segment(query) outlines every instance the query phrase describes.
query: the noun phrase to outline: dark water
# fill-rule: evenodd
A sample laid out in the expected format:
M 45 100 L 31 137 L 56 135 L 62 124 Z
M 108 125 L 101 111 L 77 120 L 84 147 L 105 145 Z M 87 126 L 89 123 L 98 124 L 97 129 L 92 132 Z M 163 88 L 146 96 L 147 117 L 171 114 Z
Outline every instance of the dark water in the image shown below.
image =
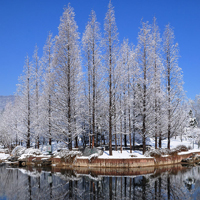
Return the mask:
M 183 167 L 179 165 L 171 167 L 159 168 L 158 169 L 150 168 L 145 171 L 145 169 L 139 169 L 132 171 L 126 169 L 126 171 L 108 170 L 96 170 L 89 171 L 85 170 L 65 170 L 53 169 L 15 168 L 11 168 L 8 166 L 4 165 L 0 167 L 0 199 L 22 199 L 26 200 L 31 199 L 33 200 L 38 199 L 46 200 L 51 199 L 71 199 L 78 200 L 85 199 L 89 200 L 100 199 L 126 199 L 147 200 L 182 199 L 200 199 L 200 166 L 190 167 Z M 149 173 L 145 175 L 137 175 L 140 174 L 144 174 Z

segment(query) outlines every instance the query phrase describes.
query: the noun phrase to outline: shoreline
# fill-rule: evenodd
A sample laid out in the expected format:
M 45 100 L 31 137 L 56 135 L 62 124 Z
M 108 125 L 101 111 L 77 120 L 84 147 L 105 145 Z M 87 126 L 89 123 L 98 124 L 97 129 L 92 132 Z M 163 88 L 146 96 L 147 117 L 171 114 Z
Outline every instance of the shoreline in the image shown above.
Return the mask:
M 11 169 L 18 169 L 27 171 L 35 173 L 36 171 L 40 173 L 43 171 L 46 171 L 52 173 L 59 173 L 64 175 L 68 174 L 71 178 L 71 176 L 77 177 L 84 176 L 88 176 L 92 178 L 103 177 L 110 177 L 114 176 L 119 177 L 134 177 L 148 175 L 152 174 L 152 175 L 156 176 L 162 173 L 169 172 L 173 172 L 171 173 L 176 174 L 180 171 L 184 172 L 185 171 L 191 168 L 191 166 L 197 166 L 195 165 L 187 165 L 185 166 L 181 164 L 173 164 L 175 165 L 156 166 L 152 167 L 132 168 L 117 168 L 119 169 L 111 168 L 95 168 L 75 167 L 70 167 L 48 166 L 45 167 L 43 166 L 35 167 L 37 166 L 28 165 L 24 167 L 19 167 L 16 165 L 12 165 L 8 168 Z
M 89 157 L 73 157 L 68 163 L 66 158 L 62 158 L 46 156 L 37 156 L 31 155 L 21 160 L 14 162 L 5 162 L 11 165 L 14 165 L 22 167 L 27 166 L 49 166 L 53 167 L 72 168 L 87 168 L 89 169 L 94 168 L 94 169 L 98 168 L 102 168 L 106 169 L 108 168 L 116 170 L 117 169 L 127 169 L 138 168 L 155 167 L 171 165 L 181 164 L 190 164 L 200 162 L 200 160 L 193 160 L 192 159 L 190 163 L 182 163 L 181 160 L 186 159 L 195 155 L 200 155 L 200 151 L 194 150 L 187 152 L 181 152 L 175 155 L 171 155 L 156 157 L 142 157 L 118 158 L 114 158 L 110 157 L 106 158 L 92 157 L 90 160 Z

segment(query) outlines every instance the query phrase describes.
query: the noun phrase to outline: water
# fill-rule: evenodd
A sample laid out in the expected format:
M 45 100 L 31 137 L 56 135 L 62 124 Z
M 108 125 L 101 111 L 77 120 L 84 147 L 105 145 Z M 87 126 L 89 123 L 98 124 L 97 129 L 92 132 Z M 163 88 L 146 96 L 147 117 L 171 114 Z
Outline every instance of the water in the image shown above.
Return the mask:
M 155 169 L 156 168 L 126 169 L 122 170 L 106 169 L 89 169 L 91 170 L 81 168 L 73 170 L 62 170 L 54 168 L 53 169 L 25 168 L 14 168 L 4 165 L 0 167 L 0 200 L 11 199 L 22 199 L 26 200 L 31 199 L 33 200 L 38 199 L 46 200 L 51 199 L 71 199 L 78 200 L 85 199 L 89 200 L 100 199 L 117 199 L 115 200 L 124 199 L 148 200 L 181 199 L 181 200 L 188 199 L 200 199 L 200 166 L 190 167 L 182 167 L 181 165 L 171 166 Z

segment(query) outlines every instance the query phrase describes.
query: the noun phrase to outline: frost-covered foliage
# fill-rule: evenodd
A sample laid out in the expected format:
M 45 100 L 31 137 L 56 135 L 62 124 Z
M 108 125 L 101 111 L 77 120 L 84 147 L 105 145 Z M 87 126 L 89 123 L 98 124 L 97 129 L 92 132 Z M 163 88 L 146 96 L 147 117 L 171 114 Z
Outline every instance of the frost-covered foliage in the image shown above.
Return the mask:
M 162 156 L 163 155 L 169 155 L 170 151 L 169 149 L 165 148 L 161 149 L 159 149 L 159 150 Z
M 62 158 L 60 159 L 66 162 L 71 163 L 75 160 L 75 159 L 77 156 L 81 156 L 83 154 L 79 151 L 70 151 L 67 149 L 61 149 L 60 152 L 58 152 L 54 153 L 54 157 L 57 157 L 55 156 Z
M 8 96 L 0 96 L 0 112 L 2 112 L 5 108 L 6 104 L 8 104 L 8 102 L 14 103 L 15 99 L 14 95 L 10 95 Z
M 20 155 L 21 156 L 17 159 L 20 161 L 24 161 L 23 160 L 32 156 L 38 156 L 42 154 L 40 150 L 39 149 L 27 148 L 29 149 L 25 149 L 24 153 Z
M 9 149 L 8 148 L 4 149 L 1 149 L 0 147 L 0 153 L 3 153 L 8 154 L 9 153 Z
M 92 143 L 94 146 L 94 137 L 98 134 L 97 129 L 102 122 L 102 116 L 103 116 L 101 111 L 103 110 L 104 104 L 102 104 L 103 96 L 103 88 L 106 84 L 102 81 L 103 76 L 105 72 L 104 68 L 102 66 L 102 56 L 101 52 L 102 46 L 102 39 L 100 29 L 100 25 L 97 21 L 96 14 L 92 9 L 88 24 L 87 23 L 85 31 L 82 38 L 83 50 L 83 63 L 86 69 L 86 73 L 85 74 L 86 78 L 84 82 L 84 87 L 85 93 L 83 101 L 85 102 L 85 110 L 83 116 L 86 120 L 85 126 L 88 127 L 90 134 L 93 132 L 92 138 L 89 138 L 93 141 Z M 96 142 L 99 143 L 99 141 Z
M 98 154 L 99 156 L 103 154 L 103 151 L 100 150 L 96 148 L 95 147 L 91 148 L 86 147 L 83 153 L 83 156 L 91 156 L 93 154 Z
M 79 122 L 80 118 L 79 114 L 80 100 L 81 79 L 81 69 L 80 52 L 78 27 L 75 20 L 75 16 L 74 9 L 69 5 L 64 11 L 62 16 L 60 20 L 60 24 L 58 28 L 59 32 L 55 39 L 55 43 L 53 64 L 54 76 L 54 84 L 56 92 L 53 93 L 51 102 L 53 103 L 52 109 L 55 116 L 54 120 L 53 127 L 58 135 L 58 140 L 69 141 L 67 142 L 69 150 L 72 150 L 72 140 L 76 138 L 76 142 L 79 132 L 80 134 L 80 124 Z
M 24 154 L 35 155 L 41 155 L 42 154 L 40 150 L 39 149 L 29 148 L 25 150 L 24 153 Z
M 16 146 L 11 153 L 11 156 L 21 156 L 23 153 L 24 155 L 24 153 L 26 149 L 25 147 L 21 146 Z
M 144 155 L 147 157 L 161 157 L 162 154 L 161 153 L 159 149 L 151 149 L 148 151 L 146 151 Z
M 98 158 L 99 154 L 97 153 L 95 153 L 91 155 L 88 157 L 88 160 L 92 161 L 90 160 L 97 158 Z
M 164 32 L 163 41 L 155 17 L 152 22 L 143 22 L 139 32 L 137 44 L 131 45 L 128 39 L 119 42 L 114 8 L 110 0 L 108 10 L 105 16 L 104 31 L 101 32 L 94 10 L 92 12 L 83 34 L 79 34 L 74 10 L 69 4 L 64 10 L 58 29 L 58 35 L 54 37 L 50 33 L 45 44 L 42 57 L 38 58 L 38 48 L 36 47 L 32 59 L 27 55 L 22 76 L 20 76 L 15 102 L 7 105 L 0 117 L 0 140 L 7 148 L 24 142 L 28 149 L 33 141 L 39 150 L 40 144 L 50 144 L 55 141 L 62 141 L 71 151 L 73 146 L 77 149 L 81 144 L 84 148 L 88 146 L 92 147 L 101 145 L 108 146 L 110 155 L 114 144 L 116 150 L 118 145 L 130 146 L 131 152 L 136 143 L 142 144 L 144 154 L 149 138 L 154 138 L 156 148 L 162 148 L 162 140 L 168 139 L 168 148 L 170 148 L 170 139 L 174 136 L 183 135 L 186 118 L 188 114 L 188 106 L 185 100 L 183 88 L 182 71 L 178 64 L 178 44 L 174 42 L 174 31 L 168 24 Z M 82 47 L 80 43 L 80 35 L 83 35 L 82 40 Z M 159 154 L 156 149 L 155 154 Z
M 179 145 L 176 147 L 177 151 L 181 152 L 188 151 L 190 149 L 184 145 Z
M 14 148 L 16 149 L 12 150 L 15 151 L 12 153 L 15 153 L 10 155 L 13 156 L 19 156 L 19 160 L 18 158 L 19 161 L 25 159 L 25 158 L 29 158 L 31 156 L 38 156 L 42 154 L 40 150 L 39 149 L 29 148 L 28 149 L 24 147 L 18 146 Z
M 153 157 L 161 157 L 163 155 L 176 155 L 180 152 L 188 151 L 189 150 L 188 147 L 187 147 L 184 145 L 181 145 L 177 146 L 177 147 L 170 150 L 171 149 L 156 149 L 152 148 L 148 151 L 146 151 L 144 155 L 148 157 L 150 156 Z

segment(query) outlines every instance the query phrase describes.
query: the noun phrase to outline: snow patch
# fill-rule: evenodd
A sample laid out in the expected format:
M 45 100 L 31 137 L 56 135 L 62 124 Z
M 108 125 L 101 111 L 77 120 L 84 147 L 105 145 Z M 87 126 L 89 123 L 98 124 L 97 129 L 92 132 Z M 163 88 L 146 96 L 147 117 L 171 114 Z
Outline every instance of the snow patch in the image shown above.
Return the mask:
M 1 153 L 0 154 L 0 160 L 6 160 L 10 155 L 9 154 Z

